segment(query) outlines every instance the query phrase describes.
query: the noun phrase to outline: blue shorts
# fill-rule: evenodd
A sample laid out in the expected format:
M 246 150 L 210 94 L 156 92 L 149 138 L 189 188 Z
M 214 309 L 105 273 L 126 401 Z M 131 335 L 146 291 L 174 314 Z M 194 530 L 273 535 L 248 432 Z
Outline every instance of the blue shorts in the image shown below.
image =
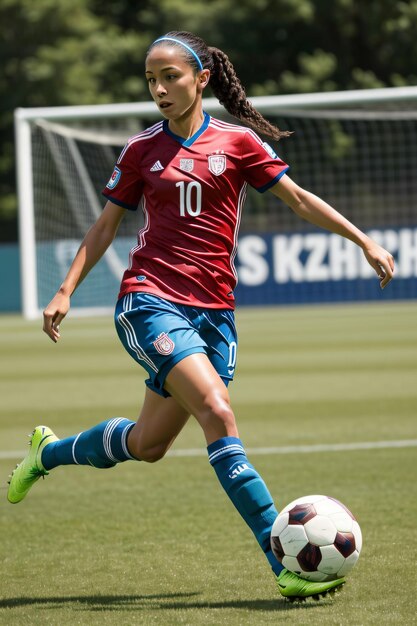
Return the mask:
M 153 295 L 141 292 L 133 292 L 120 298 L 115 308 L 115 323 L 119 338 L 127 351 L 149 374 L 146 384 L 152 390 L 165 397 L 169 395 L 164 389 L 165 378 L 174 365 L 190 354 L 205 353 L 226 385 L 233 379 L 236 364 L 237 350 L 237 337 L 233 310 L 207 309 L 178 304 Z

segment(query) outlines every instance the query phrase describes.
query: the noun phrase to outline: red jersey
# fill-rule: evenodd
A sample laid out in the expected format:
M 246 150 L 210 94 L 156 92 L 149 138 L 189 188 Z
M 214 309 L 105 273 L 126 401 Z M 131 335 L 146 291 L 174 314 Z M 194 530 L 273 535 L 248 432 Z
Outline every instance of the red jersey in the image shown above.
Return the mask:
M 131 292 L 144 291 L 178 303 L 207 308 L 234 309 L 234 289 L 238 280 L 234 264 L 241 213 L 246 195 L 247 183 L 262 193 L 273 186 L 287 170 L 287 166 L 252 130 L 215 119 L 205 113 L 204 122 L 198 131 L 189 139 L 181 138 L 170 131 L 166 119 L 129 139 L 120 156 L 111 178 L 103 193 L 108 200 L 127 209 L 136 210 L 141 202 L 145 218 L 143 229 L 138 231 L 137 245 L 131 250 L 129 265 L 123 276 L 119 297 Z

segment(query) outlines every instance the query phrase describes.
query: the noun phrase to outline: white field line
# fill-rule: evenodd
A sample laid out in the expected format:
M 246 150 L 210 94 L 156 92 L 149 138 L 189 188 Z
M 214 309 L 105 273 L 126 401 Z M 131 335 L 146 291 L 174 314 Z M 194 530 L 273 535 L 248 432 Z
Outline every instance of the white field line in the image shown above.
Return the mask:
M 321 452 L 353 451 L 378 449 L 395 448 L 417 447 L 417 440 L 411 440 L 384 441 L 370 442 L 361 442 L 334 444 L 301 445 L 297 446 L 267 447 L 245 448 L 248 455 L 272 455 L 295 454 L 305 454 Z M 184 449 L 182 450 L 173 450 L 168 453 L 169 455 L 182 457 L 191 456 L 205 456 L 207 451 L 198 449 Z
M 337 452 L 401 448 L 417 447 L 417 439 L 404 440 L 363 442 L 359 442 L 332 444 L 301 445 L 297 446 L 269 447 L 252 447 L 246 448 L 247 455 L 272 455 L 295 454 L 306 454 L 324 452 Z M 203 448 L 192 448 L 186 449 L 170 450 L 166 456 L 177 457 L 199 457 L 206 456 L 208 452 Z M 27 451 L 22 450 L 20 451 L 0 451 L 0 460 L 13 459 L 22 459 L 25 455 Z

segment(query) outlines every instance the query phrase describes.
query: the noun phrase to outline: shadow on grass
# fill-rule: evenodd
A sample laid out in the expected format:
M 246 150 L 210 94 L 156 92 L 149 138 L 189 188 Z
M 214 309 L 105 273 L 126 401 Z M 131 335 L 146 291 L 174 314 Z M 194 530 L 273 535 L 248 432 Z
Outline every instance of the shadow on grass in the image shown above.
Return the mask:
M 0 608 L 14 609 L 19 607 L 44 605 L 50 608 L 59 608 L 73 603 L 73 609 L 93 611 L 135 610 L 159 610 L 198 609 L 247 609 L 253 611 L 284 611 L 295 608 L 311 609 L 322 603 L 290 603 L 280 599 L 267 599 L 237 600 L 210 602 L 196 599 L 198 592 L 188 593 L 157 594 L 145 595 L 100 595 L 88 596 L 24 597 L 6 598 L 0 599 Z

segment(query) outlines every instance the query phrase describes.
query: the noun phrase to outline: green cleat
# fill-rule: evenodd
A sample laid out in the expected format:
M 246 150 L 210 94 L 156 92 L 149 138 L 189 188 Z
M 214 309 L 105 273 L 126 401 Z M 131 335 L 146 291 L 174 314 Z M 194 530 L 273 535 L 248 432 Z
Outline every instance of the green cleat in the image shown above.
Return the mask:
M 52 430 L 45 426 L 37 426 L 31 435 L 29 435 L 30 439 L 29 445 L 30 449 L 28 453 L 21 463 L 19 463 L 13 471 L 10 477 L 7 498 L 10 503 L 18 503 L 24 498 L 32 486 L 40 477 L 48 474 L 41 462 L 41 455 L 44 448 L 48 444 L 58 440 Z
M 306 580 L 287 570 L 283 570 L 276 579 L 276 581 L 280 594 L 285 597 L 291 602 L 298 601 L 303 601 L 310 597 L 317 600 L 325 596 L 329 593 L 332 594 L 337 590 L 341 588 L 345 582 L 345 577 L 327 582 L 315 582 Z

